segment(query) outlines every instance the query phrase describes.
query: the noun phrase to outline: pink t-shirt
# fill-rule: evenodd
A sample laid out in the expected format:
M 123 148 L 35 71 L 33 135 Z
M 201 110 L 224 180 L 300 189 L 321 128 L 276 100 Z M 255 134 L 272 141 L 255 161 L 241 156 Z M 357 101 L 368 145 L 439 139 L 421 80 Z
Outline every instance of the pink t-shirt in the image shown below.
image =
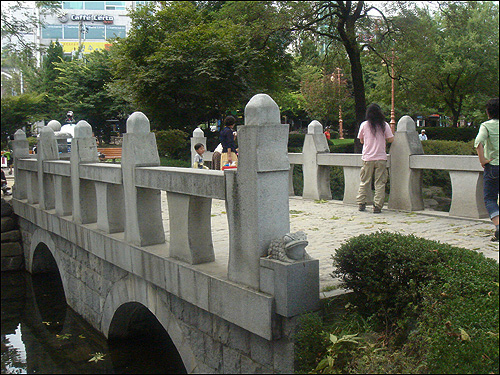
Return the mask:
M 359 140 L 363 140 L 362 159 L 364 161 L 387 160 L 386 147 L 386 139 L 393 137 L 392 132 L 388 123 L 385 123 L 385 129 L 383 134 L 379 131 L 374 135 L 368 123 L 368 121 L 364 121 L 360 126 L 358 136 Z

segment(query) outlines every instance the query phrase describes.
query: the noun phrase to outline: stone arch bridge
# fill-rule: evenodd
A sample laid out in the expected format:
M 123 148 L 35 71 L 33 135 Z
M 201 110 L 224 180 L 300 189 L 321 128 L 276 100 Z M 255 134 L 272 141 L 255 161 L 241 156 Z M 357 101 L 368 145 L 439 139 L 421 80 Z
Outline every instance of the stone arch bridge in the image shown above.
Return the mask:
M 253 97 L 245 109 L 245 125 L 239 128 L 239 170 L 218 171 L 160 167 L 154 133 L 150 132 L 149 120 L 140 112 L 133 113 L 127 121 L 127 132 L 124 136 L 121 164 L 99 163 L 97 149 L 90 125 L 82 120 L 76 126 L 70 154 L 60 154 L 52 123 L 41 130 L 36 156 L 30 155 L 25 134 L 19 129 L 13 142 L 16 178 L 12 202 L 21 229 L 27 271 L 34 273 L 58 269 L 61 276 L 67 303 L 94 327 L 108 338 L 126 334 L 139 306 L 147 308 L 158 320 L 171 338 L 188 373 L 293 372 L 293 335 L 298 314 L 317 309 L 319 301 L 319 281 L 318 260 L 304 258 L 287 262 L 266 258 L 270 241 L 281 238 L 290 231 L 288 193 L 289 162 L 287 152 L 288 126 L 281 124 L 278 106 L 268 95 L 260 94 Z M 225 200 L 230 236 L 227 265 L 215 259 L 210 218 L 212 198 Z M 166 192 L 168 204 L 169 230 L 165 236 L 160 194 Z

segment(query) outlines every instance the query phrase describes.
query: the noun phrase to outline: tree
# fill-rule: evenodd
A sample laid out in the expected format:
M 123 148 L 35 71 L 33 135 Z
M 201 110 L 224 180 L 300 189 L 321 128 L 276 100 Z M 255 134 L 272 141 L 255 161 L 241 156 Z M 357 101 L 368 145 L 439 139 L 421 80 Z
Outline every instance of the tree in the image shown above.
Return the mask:
M 372 6 L 366 6 L 364 1 L 353 2 L 335 1 L 317 1 L 313 2 L 290 2 L 293 26 L 293 30 L 307 31 L 321 37 L 328 44 L 336 42 L 342 43 L 349 60 L 355 107 L 356 123 L 356 132 L 361 122 L 365 119 L 366 103 L 365 89 L 361 59 L 362 51 L 365 46 L 371 42 L 370 40 L 364 41 L 361 37 L 366 29 L 370 34 L 373 30 L 373 23 L 368 16 L 368 12 L 379 9 Z M 379 24 L 379 34 L 383 37 L 388 30 Z M 360 152 L 360 144 L 357 139 L 356 150 Z
M 499 52 L 499 18 L 498 5 L 493 2 L 443 2 L 437 13 L 432 15 L 427 9 L 407 9 L 394 19 L 397 31 L 397 63 L 401 76 L 400 85 L 404 93 L 403 97 L 406 102 L 423 103 L 426 107 L 435 111 L 441 108 L 452 118 L 452 124 L 456 125 L 464 110 L 468 117 L 476 117 L 478 107 L 484 119 L 484 103 L 491 97 L 498 96 L 499 76 L 498 56 Z
M 35 7 L 26 7 L 23 1 L 8 1 L 2 2 L 1 23 L 1 27 L 2 47 L 14 53 L 17 53 L 29 51 L 29 55 L 34 55 L 38 48 L 36 44 L 28 40 L 23 36 L 30 34 L 44 24 L 41 20 L 43 15 L 52 14 L 57 12 L 61 5 L 61 1 L 35 1 Z
M 14 134 L 17 130 L 27 126 L 32 122 L 40 119 L 46 116 L 44 103 L 45 95 L 41 94 L 26 93 L 22 95 L 1 97 L 1 126 L 2 140 L 6 140 L 9 135 Z
M 283 36 L 269 33 L 266 27 L 273 18 L 276 12 L 271 2 L 227 2 L 217 7 L 205 7 L 193 2 L 171 2 L 158 9 L 146 6 L 131 13 L 132 27 L 127 38 L 117 40 L 111 48 L 111 54 L 115 67 L 115 78 L 111 86 L 113 91 L 124 93 L 129 101 L 146 113 L 155 128 L 162 129 L 175 128 L 190 131 L 200 123 L 213 118 L 217 118 L 231 110 L 241 109 L 255 93 L 262 92 L 270 93 L 279 87 L 280 75 L 290 67 L 286 50 L 288 43 Z
M 59 121 L 62 122 L 67 111 L 73 111 L 77 120 L 85 120 L 91 124 L 96 135 L 100 135 L 109 140 L 111 128 L 105 120 L 116 119 L 124 121 L 132 111 L 125 100 L 108 92 L 107 87 L 112 79 L 112 65 L 107 51 L 94 51 L 81 60 L 61 61 L 53 64 L 57 75 L 53 89 L 48 96 L 57 103 Z

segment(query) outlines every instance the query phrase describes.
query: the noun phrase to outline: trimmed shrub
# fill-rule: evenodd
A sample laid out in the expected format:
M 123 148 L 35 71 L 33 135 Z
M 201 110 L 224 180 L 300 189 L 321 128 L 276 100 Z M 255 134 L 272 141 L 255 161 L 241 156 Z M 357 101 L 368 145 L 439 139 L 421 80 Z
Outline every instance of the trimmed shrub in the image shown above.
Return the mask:
M 305 134 L 295 133 L 289 133 L 288 145 L 289 151 L 290 152 L 303 152 L 301 151 L 302 149 L 304 144 Z M 290 147 L 291 148 L 295 149 L 293 150 L 300 149 L 300 151 L 290 151 Z
M 334 145 L 335 144 L 329 144 L 330 152 L 333 153 L 354 153 L 354 142 L 352 143 L 346 143 Z
M 420 341 L 427 340 L 428 350 L 427 360 L 430 372 L 435 373 L 499 373 L 499 268 L 497 262 L 473 251 L 463 249 L 439 248 L 447 261 L 437 264 L 436 273 L 440 275 L 422 288 L 422 311 L 419 318 L 419 327 L 415 335 L 421 337 Z
M 477 155 L 474 146 L 474 141 L 464 142 L 453 141 L 435 140 L 430 140 L 422 142 L 423 150 L 426 155 Z
M 423 128 L 419 127 L 416 132 L 420 133 L 422 129 L 425 129 L 429 140 L 442 140 L 455 141 L 468 142 L 474 139 L 477 135 L 479 128 L 473 127 L 455 128 L 457 127 L 427 127 Z
M 431 269 L 433 265 L 440 261 L 440 254 L 430 251 L 428 241 L 411 235 L 407 236 L 383 231 L 368 235 L 361 235 L 350 239 L 340 247 L 332 258 L 334 267 L 333 277 L 339 277 L 344 287 L 353 290 L 357 296 L 357 301 L 362 310 L 368 314 L 378 314 L 382 321 L 392 320 L 400 316 L 410 307 L 418 303 L 421 299 L 420 290 L 421 284 L 430 280 L 435 274 Z
M 405 236 L 384 231 L 352 238 L 341 246 L 333 258 L 335 270 L 332 275 L 341 279 L 343 286 L 354 291 L 354 303 L 358 308 L 358 312 L 377 320 L 387 330 L 393 327 L 408 327 L 402 343 L 413 352 L 412 356 L 422 358 L 430 373 L 498 373 L 499 359 L 499 266 L 496 261 L 474 251 L 416 237 L 412 235 Z
M 183 160 L 190 159 L 190 149 L 189 136 L 186 132 L 176 129 L 171 130 L 163 130 L 155 132 L 158 151 L 160 156 L 168 156 L 172 158 L 177 159 Z

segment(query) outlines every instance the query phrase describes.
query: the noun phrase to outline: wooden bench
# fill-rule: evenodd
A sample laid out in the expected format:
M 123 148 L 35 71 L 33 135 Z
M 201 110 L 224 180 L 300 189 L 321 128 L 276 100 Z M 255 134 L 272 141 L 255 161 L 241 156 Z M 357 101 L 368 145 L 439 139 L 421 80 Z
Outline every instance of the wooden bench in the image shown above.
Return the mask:
M 122 148 L 97 148 L 100 157 L 99 157 L 101 161 L 109 160 L 112 159 L 114 163 L 116 159 L 121 159 L 122 155 Z M 104 155 L 105 156 L 100 156 L 102 155 Z

